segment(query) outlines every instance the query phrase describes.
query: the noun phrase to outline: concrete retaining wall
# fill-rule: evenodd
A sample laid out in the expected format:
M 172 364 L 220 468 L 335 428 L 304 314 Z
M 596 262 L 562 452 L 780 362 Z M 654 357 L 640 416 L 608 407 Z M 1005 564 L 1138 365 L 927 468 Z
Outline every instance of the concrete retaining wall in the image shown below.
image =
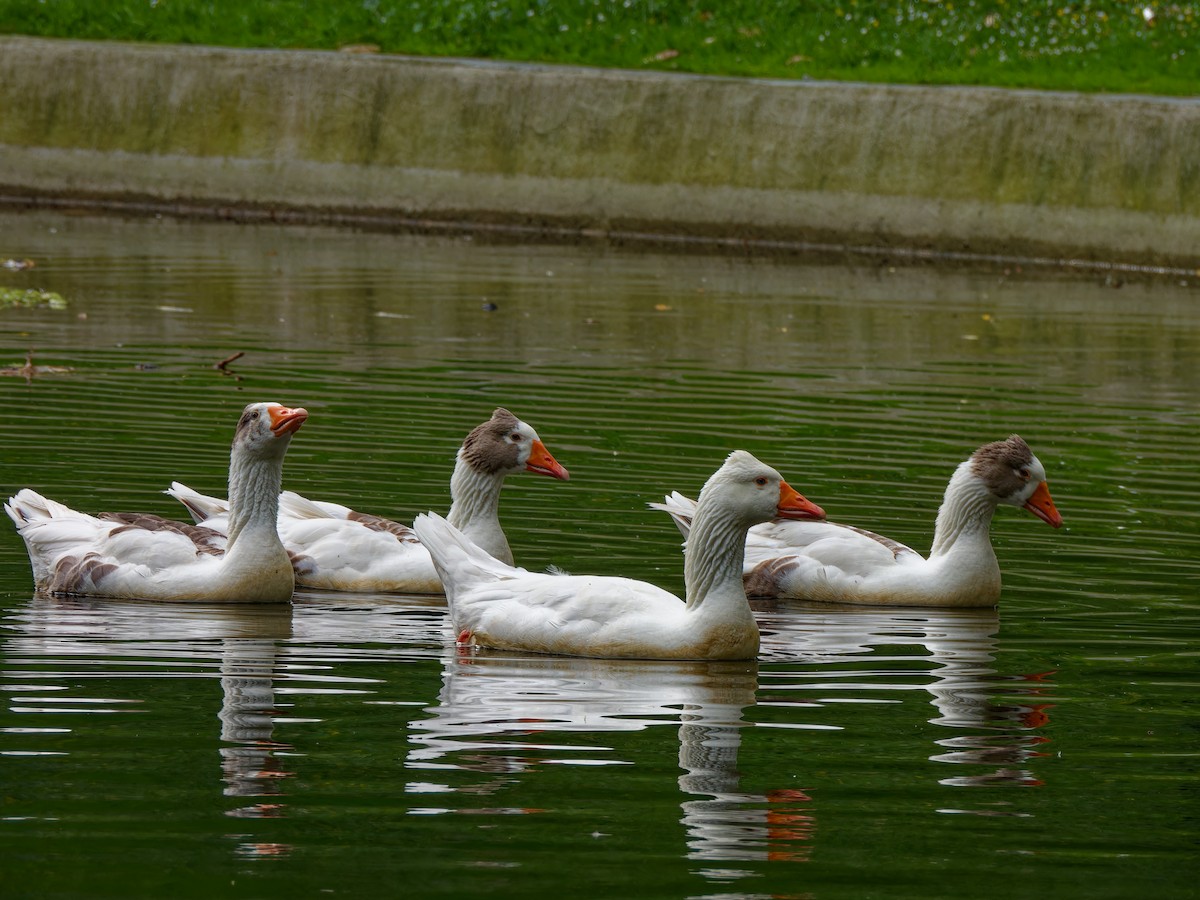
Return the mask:
M 1200 267 L 1200 99 L 751 80 L 321 52 L 287 52 L 0 38 L 0 193 L 10 198 L 71 197 L 109 202 L 299 213 L 316 219 L 445 220 L 571 230 L 790 242 L 822 242 L 1000 255 L 1064 257 L 1178 267 Z

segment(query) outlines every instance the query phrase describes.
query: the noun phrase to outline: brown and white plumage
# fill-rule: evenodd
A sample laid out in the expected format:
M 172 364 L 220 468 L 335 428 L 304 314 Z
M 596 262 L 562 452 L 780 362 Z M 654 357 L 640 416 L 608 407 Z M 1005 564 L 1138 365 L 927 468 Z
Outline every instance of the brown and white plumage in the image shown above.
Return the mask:
M 565 655 L 615 658 L 688 659 L 748 659 L 757 656 L 759 633 L 742 584 L 741 565 L 747 528 L 775 517 L 812 518 L 824 513 L 784 482 L 778 472 L 743 451 L 734 451 L 703 487 L 685 552 L 685 601 L 654 585 L 622 577 L 541 574 L 506 565 L 485 553 L 448 522 L 435 514 L 418 515 L 413 527 L 431 554 L 446 590 L 452 621 L 461 642 L 489 647 Z
M 748 594 L 755 596 L 873 605 L 915 605 L 953 607 L 983 607 L 996 605 L 1000 598 L 1001 574 L 990 539 L 990 525 L 995 508 L 1001 504 L 1025 508 L 1055 528 L 1063 523 L 1047 488 L 1045 468 L 1022 439 L 1015 435 L 979 448 L 957 468 L 948 485 L 937 518 L 932 549 L 927 559 L 908 546 L 883 536 L 833 522 L 772 522 L 752 527 L 747 539 L 743 573 Z M 650 506 L 669 512 L 686 536 L 696 504 L 677 492 Z
M 428 553 L 408 526 L 335 503 L 311 500 L 293 492 L 285 492 L 280 499 L 278 529 L 284 545 L 292 555 L 298 584 L 304 587 L 344 591 L 373 592 L 442 593 L 442 586 Z M 497 408 L 489 420 L 470 431 L 459 450 L 451 480 L 452 503 L 448 519 L 491 555 L 511 564 L 514 558 L 498 517 L 499 496 L 506 476 L 526 470 L 567 481 L 569 474 L 548 451 L 533 428 L 505 409 Z M 196 521 L 219 532 L 226 529 L 225 502 L 193 491 L 178 482 L 167 492 L 187 505 Z
M 37 589 L 48 592 L 146 600 L 228 602 L 288 602 L 295 588 L 292 567 L 274 527 L 284 456 L 292 436 L 308 417 L 306 410 L 273 403 L 248 404 L 239 419 L 231 451 L 229 477 L 231 524 L 228 535 L 146 514 L 84 514 L 26 488 L 14 495 L 4 507 L 27 545 Z

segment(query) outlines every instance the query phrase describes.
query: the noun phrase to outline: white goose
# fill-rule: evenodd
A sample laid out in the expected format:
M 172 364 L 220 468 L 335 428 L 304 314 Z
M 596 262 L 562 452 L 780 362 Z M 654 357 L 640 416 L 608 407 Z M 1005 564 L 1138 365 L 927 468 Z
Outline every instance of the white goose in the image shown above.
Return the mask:
M 307 410 L 270 403 L 248 404 L 239 419 L 231 450 L 229 477 L 231 524 L 228 537 L 204 529 L 150 515 L 105 513 L 98 517 L 72 510 L 29 489 L 20 490 L 4 507 L 27 545 L 37 589 L 46 592 L 144 600 L 227 602 L 288 602 L 295 586 L 290 560 L 276 532 L 275 523 L 284 456 L 292 436 L 308 417 Z
M 431 513 L 418 516 L 413 527 L 431 554 L 446 590 L 453 626 L 461 644 L 574 656 L 663 659 L 751 659 L 759 652 L 759 633 L 742 584 L 741 565 L 747 528 L 775 517 L 818 518 L 825 514 L 784 482 L 778 472 L 743 451 L 734 451 L 703 488 L 685 550 L 686 601 L 651 584 L 619 577 L 540 574 L 512 567 L 492 558 L 441 517 Z
M 1002 577 L 990 539 L 990 524 L 997 504 L 1023 507 L 1056 529 L 1063 523 L 1047 487 L 1045 469 L 1022 438 L 1015 436 L 980 447 L 953 473 L 937 516 L 933 545 L 928 559 L 903 544 L 877 534 L 831 522 L 772 522 L 754 527 L 748 535 L 744 565 L 745 587 L 750 596 L 889 606 L 989 607 L 999 603 Z M 676 492 L 651 505 L 670 513 L 686 537 L 696 510 L 695 502 Z
M 278 529 L 284 545 L 292 556 L 298 586 L 339 591 L 371 592 L 442 593 L 442 585 L 428 553 L 408 526 L 334 503 L 310 500 L 290 491 L 280 497 Z M 567 481 L 570 473 L 554 459 L 533 429 L 506 409 L 497 408 L 490 419 L 469 432 L 458 452 L 452 478 L 449 520 L 492 556 L 511 564 L 514 558 L 498 517 L 499 496 L 506 476 L 526 470 Z M 223 500 L 199 494 L 176 481 L 167 492 L 185 504 L 197 522 L 220 533 L 227 529 L 227 506 Z

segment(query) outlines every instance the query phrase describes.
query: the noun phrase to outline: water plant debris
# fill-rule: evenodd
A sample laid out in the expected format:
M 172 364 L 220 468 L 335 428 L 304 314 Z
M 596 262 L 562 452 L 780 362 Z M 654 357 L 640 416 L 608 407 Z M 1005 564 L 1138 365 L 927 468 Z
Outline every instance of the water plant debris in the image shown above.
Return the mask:
M 44 306 L 55 310 L 65 309 L 68 305 L 67 300 L 58 293 L 39 289 L 8 288 L 0 287 L 0 308 L 21 307 L 37 307 Z
M 31 348 L 27 353 L 25 364 L 21 366 L 0 367 L 0 376 L 17 377 L 24 377 L 28 383 L 36 376 L 47 375 L 68 374 L 74 371 L 73 367 L 59 366 L 34 366 L 33 361 L 33 352 Z

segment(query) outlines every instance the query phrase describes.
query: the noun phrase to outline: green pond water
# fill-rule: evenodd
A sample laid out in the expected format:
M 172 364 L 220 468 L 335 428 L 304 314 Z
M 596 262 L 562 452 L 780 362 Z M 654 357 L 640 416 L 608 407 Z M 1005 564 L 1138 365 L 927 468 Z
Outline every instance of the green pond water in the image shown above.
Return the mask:
M 992 530 L 1006 585 L 998 610 L 949 611 L 757 604 L 764 646 L 757 663 L 610 662 L 456 650 L 440 598 L 299 592 L 291 608 L 245 609 L 36 597 L 24 548 L 7 518 L 0 529 L 0 868 L 4 897 L 634 897 L 729 898 L 1186 897 L 1197 891 L 1200 764 L 1200 277 L 1134 281 L 1020 271 L 866 267 L 299 229 L 92 218 L 42 212 L 0 215 L 0 261 L 32 259 L 34 268 L 0 267 L 0 289 L 57 292 L 66 303 L 0 306 L 0 492 L 28 486 L 80 509 L 185 513 L 161 492 L 173 480 L 222 494 L 233 423 L 245 402 L 270 399 L 310 409 L 285 463 L 285 487 L 400 519 L 448 505 L 448 477 L 460 439 L 501 404 L 532 424 L 572 477 L 567 483 L 526 475 L 510 478 L 500 512 L 516 556 L 526 567 L 623 574 L 682 589 L 680 537 L 668 518 L 644 505 L 674 488 L 694 494 L 732 448 L 753 451 L 831 515 L 927 550 L 941 493 L 954 466 L 980 444 L 1020 432 L 1046 465 L 1064 527 L 1057 532 L 1021 510 L 1000 508 Z M 70 370 L 20 373 L 31 349 L 34 365 Z

